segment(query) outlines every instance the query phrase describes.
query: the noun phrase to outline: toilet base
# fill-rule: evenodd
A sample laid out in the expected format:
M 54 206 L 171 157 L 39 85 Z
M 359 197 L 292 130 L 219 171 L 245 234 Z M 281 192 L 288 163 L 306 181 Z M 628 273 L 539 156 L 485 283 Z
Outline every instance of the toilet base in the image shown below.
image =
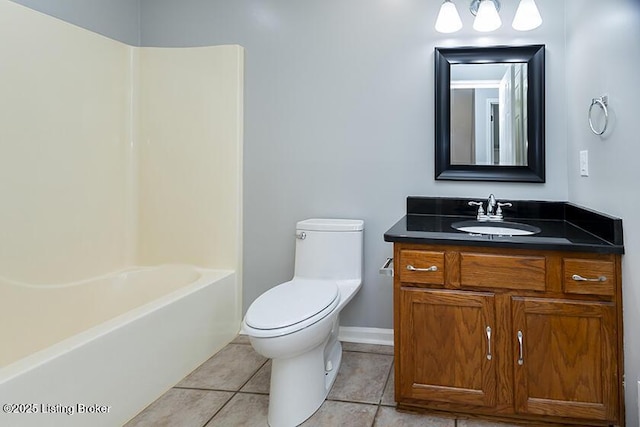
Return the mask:
M 338 371 L 340 367 L 342 356 L 342 347 L 340 342 L 336 341 L 331 350 L 330 355 L 328 359 L 331 363 L 330 370 L 325 361 L 325 380 L 327 395 L 334 383 L 337 376 Z
M 307 352 L 291 358 L 281 359 L 272 359 L 272 366 L 268 416 L 268 422 L 271 427 L 291 427 L 299 425 L 315 413 L 324 401 L 336 378 L 341 363 L 342 349 L 340 342 L 335 339 L 332 334 L 322 344 Z M 328 356 L 325 360 L 325 352 Z

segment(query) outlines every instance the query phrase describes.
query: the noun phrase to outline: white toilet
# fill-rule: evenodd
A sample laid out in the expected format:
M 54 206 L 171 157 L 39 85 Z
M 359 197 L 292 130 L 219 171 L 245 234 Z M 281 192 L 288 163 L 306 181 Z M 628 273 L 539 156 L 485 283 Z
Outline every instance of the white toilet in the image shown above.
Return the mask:
M 268 421 L 271 427 L 289 427 L 298 425 L 311 416 L 323 403 L 334 381 L 341 362 L 342 349 L 338 338 L 338 314 L 361 287 L 363 259 L 363 232 L 364 224 L 362 220 L 331 219 L 308 219 L 297 223 L 296 232 L 295 268 L 293 279 L 270 289 L 255 300 L 249 308 L 243 321 L 243 328 L 250 338 L 253 348 L 260 354 L 272 360 Z

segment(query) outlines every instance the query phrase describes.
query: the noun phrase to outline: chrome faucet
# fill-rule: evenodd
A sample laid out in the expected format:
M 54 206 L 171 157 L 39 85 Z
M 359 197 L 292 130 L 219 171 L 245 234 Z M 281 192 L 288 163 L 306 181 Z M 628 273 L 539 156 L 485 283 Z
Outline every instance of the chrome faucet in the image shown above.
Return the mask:
M 482 202 L 471 201 L 467 203 L 470 206 L 478 206 L 477 215 L 477 221 L 503 221 L 503 214 L 502 207 L 511 207 L 513 203 L 506 202 L 504 203 L 498 202 L 493 194 L 490 194 L 487 201 L 487 205 L 486 214 Z
M 487 206 L 486 213 L 487 211 L 487 216 L 493 215 L 496 210 L 497 201 L 496 200 L 494 194 L 490 194 L 487 201 Z

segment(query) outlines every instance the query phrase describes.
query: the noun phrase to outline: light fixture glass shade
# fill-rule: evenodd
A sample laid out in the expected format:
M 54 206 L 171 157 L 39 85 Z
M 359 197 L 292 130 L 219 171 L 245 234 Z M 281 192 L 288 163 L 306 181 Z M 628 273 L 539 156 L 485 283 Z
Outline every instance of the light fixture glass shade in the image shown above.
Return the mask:
M 502 24 L 501 20 L 493 0 L 482 0 L 479 5 L 478 11 L 473 24 L 473 27 L 476 31 L 485 32 L 493 31 L 499 28 Z
M 457 31 L 462 28 L 462 23 L 460 17 L 456 8 L 455 4 L 448 0 L 446 0 L 442 5 L 439 12 L 436 22 L 435 27 L 436 31 L 443 33 L 452 33 Z
M 512 25 L 515 30 L 522 31 L 528 31 L 536 28 L 540 26 L 542 22 L 542 19 L 534 0 L 521 0 L 517 9 Z

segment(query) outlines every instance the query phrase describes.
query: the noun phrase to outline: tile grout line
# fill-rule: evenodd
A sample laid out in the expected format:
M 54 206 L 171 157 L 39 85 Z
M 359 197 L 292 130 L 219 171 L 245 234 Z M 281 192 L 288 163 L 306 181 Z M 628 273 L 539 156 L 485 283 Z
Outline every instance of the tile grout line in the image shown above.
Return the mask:
M 392 354 L 388 354 L 388 353 L 372 351 L 358 350 L 347 349 L 343 349 L 344 352 L 361 353 L 367 354 L 371 354 L 387 356 L 395 356 Z
M 378 416 L 380 412 L 381 406 L 379 405 L 377 405 L 377 408 L 372 421 L 371 427 L 373 427 L 375 424 Z
M 325 398 L 325 401 L 335 402 L 346 403 L 351 403 L 364 405 L 375 406 L 379 406 L 379 404 L 375 402 L 367 402 L 363 401 L 349 400 L 334 398 L 327 398 L 329 397 Z
M 266 359 L 255 371 L 252 375 L 250 375 L 248 379 L 241 385 L 237 391 L 238 392 L 240 392 L 244 386 L 245 387 L 248 384 L 269 361 L 271 359 Z M 256 393 L 259 394 L 263 394 L 261 393 Z
M 215 416 L 219 414 L 229 403 L 237 394 L 239 392 L 236 392 L 231 395 L 231 396 L 218 410 L 214 412 L 211 416 L 202 426 L 203 427 L 204 427 L 212 421 Z
M 390 380 L 392 371 L 395 369 L 395 356 L 393 356 L 387 376 L 383 387 L 382 394 L 380 398 L 380 402 L 378 403 L 382 404 L 382 401 L 384 397 L 384 394 L 387 388 L 389 381 Z M 394 399 L 395 401 L 395 397 L 394 395 Z
M 174 386 L 173 388 L 180 389 L 191 389 L 207 391 L 214 391 L 229 392 L 233 393 L 227 401 L 216 411 L 207 420 L 201 427 L 204 427 L 212 421 L 215 416 L 219 414 L 229 403 L 235 397 L 240 393 L 240 391 L 266 364 L 269 360 L 265 360 L 245 382 L 239 386 L 238 390 L 233 391 L 227 390 L 204 389 L 184 387 L 178 387 Z M 265 394 L 259 393 L 252 393 L 257 394 L 263 395 Z
M 375 424 L 379 414 L 380 414 L 382 406 L 382 401 L 384 397 L 392 371 L 394 368 L 395 359 L 392 359 L 392 363 L 390 365 L 389 370 L 386 377 L 379 400 L 378 401 L 376 412 L 374 416 L 373 421 L 371 425 L 371 427 L 373 427 Z

